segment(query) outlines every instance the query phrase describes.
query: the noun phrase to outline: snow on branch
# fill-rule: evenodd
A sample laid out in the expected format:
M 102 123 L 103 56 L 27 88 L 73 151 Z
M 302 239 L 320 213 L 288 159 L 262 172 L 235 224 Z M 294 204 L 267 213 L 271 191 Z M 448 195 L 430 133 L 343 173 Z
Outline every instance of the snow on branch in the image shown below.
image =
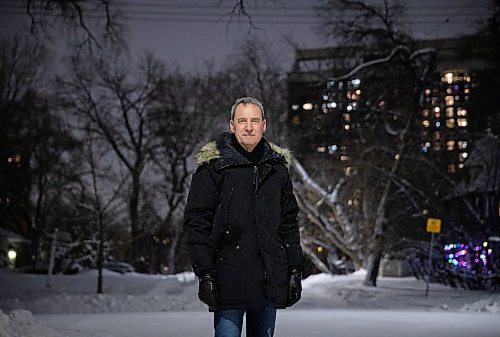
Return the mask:
M 399 45 L 394 48 L 389 55 L 383 58 L 373 60 L 360 64 L 353 69 L 349 72 L 339 77 L 329 79 L 333 81 L 345 80 L 350 78 L 363 69 L 382 64 L 387 62 L 394 58 L 398 53 L 403 52 L 409 53 L 407 46 Z

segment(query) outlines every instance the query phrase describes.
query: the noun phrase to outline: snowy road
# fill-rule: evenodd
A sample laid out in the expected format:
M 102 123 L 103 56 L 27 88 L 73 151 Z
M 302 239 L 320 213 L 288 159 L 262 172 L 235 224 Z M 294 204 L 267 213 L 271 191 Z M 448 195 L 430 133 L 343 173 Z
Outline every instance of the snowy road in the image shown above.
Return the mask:
M 378 310 L 374 311 L 360 310 L 279 310 L 275 337 L 284 337 L 400 337 L 500 337 L 500 316 L 496 313 L 419 312 Z M 150 313 L 117 313 L 50 315 L 37 315 L 36 318 L 63 335 L 69 337 L 204 337 L 212 335 L 211 313 L 196 311 L 178 311 L 176 312 Z

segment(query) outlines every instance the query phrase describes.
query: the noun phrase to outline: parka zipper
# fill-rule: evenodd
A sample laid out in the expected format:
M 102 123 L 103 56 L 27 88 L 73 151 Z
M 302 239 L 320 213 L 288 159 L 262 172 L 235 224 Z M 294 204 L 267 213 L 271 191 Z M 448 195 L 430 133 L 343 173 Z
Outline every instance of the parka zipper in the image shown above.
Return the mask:
M 255 194 L 257 194 L 258 180 L 258 168 L 255 164 L 253 172 L 253 181 L 255 189 L 254 190 Z
M 231 200 L 234 189 L 235 184 L 232 184 L 230 192 L 226 203 L 225 210 L 225 219 L 224 219 L 227 225 L 228 222 L 228 216 L 229 204 Z

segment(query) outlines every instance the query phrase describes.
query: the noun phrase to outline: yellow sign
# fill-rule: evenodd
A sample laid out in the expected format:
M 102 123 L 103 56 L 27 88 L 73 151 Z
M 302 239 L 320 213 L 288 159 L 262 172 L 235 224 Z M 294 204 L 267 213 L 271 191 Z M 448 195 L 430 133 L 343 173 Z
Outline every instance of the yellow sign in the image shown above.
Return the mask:
M 433 218 L 428 218 L 427 220 L 427 224 L 426 231 L 432 233 L 440 233 L 441 229 L 441 219 Z

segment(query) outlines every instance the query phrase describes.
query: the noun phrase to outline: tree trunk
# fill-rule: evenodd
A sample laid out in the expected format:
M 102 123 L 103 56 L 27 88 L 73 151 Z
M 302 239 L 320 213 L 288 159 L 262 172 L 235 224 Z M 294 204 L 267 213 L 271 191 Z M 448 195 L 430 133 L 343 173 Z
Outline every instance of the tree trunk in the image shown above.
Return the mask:
M 140 187 L 140 174 L 136 172 L 132 172 L 132 190 L 129 199 L 129 205 L 130 223 L 132 239 L 132 253 L 131 259 L 134 260 L 140 257 L 144 253 L 141 248 L 142 246 L 142 240 L 139 240 L 140 232 L 138 226 L 138 210 Z
M 103 274 L 104 252 L 104 228 L 102 212 L 99 209 L 98 222 L 98 233 L 99 237 L 98 246 L 98 253 L 97 266 L 98 270 L 97 287 L 97 293 L 99 294 L 103 293 Z
M 368 257 L 366 269 L 367 269 L 367 274 L 364 281 L 364 286 L 371 286 L 375 287 L 378 275 L 380 263 L 383 254 L 384 248 L 384 235 L 374 234 L 372 238 L 372 242 L 370 246 L 370 252 Z

